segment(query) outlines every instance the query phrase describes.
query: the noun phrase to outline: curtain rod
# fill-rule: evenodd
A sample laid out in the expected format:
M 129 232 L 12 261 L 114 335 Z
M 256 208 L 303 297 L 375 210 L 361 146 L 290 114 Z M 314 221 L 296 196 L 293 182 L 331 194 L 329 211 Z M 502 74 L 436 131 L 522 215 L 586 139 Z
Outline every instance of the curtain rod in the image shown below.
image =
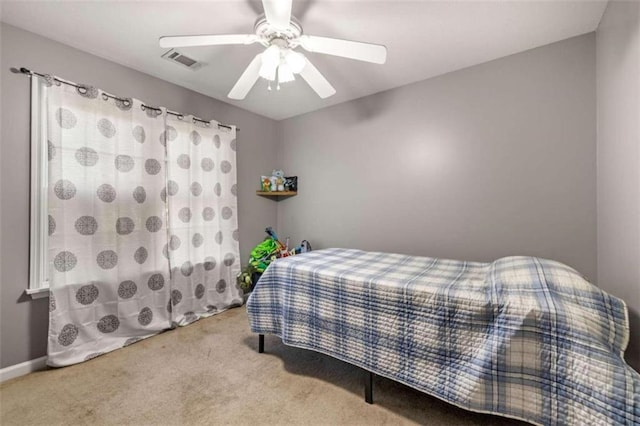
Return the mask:
M 24 67 L 19 68 L 11 67 L 10 69 L 13 73 L 26 75 L 31 77 L 34 75 L 44 78 L 48 76 L 47 75 L 30 70 Z M 58 82 L 72 86 L 78 89 L 86 89 L 85 86 L 72 83 L 62 80 L 54 78 Z M 122 101 L 129 101 L 129 99 L 123 98 L 118 97 L 105 92 L 102 93 L 104 97 Z M 185 116 L 183 114 L 167 110 L 167 114 L 168 114 L 181 118 Z M 152 110 L 161 111 L 161 109 L 143 104 L 141 105 L 146 109 L 150 109 Z M 211 123 L 210 122 L 196 117 L 192 117 L 194 121 L 198 121 L 207 124 Z M 222 128 L 232 129 L 232 126 L 227 125 L 218 123 L 218 127 L 224 127 Z M 236 132 L 240 130 L 239 128 L 236 128 Z

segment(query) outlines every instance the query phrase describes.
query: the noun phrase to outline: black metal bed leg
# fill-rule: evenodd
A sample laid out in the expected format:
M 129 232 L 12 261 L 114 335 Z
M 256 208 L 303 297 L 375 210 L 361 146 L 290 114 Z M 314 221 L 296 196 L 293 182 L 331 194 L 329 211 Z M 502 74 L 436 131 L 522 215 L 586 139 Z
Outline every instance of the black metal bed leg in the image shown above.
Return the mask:
M 259 339 L 258 352 L 260 353 L 264 353 L 264 336 L 263 334 L 259 334 Z
M 371 372 L 367 372 L 367 376 L 365 379 L 365 399 L 366 403 L 371 404 L 373 404 L 373 381 L 375 374 Z

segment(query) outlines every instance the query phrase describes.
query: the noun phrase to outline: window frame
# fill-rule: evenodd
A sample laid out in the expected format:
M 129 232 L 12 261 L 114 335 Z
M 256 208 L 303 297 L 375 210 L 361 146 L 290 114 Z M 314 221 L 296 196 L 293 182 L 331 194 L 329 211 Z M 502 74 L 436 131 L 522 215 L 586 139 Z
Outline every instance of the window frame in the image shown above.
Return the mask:
M 29 281 L 26 293 L 33 298 L 49 297 L 48 226 L 48 159 L 47 124 L 46 92 L 47 86 L 39 77 L 31 75 L 30 134 L 30 245 L 29 268 Z

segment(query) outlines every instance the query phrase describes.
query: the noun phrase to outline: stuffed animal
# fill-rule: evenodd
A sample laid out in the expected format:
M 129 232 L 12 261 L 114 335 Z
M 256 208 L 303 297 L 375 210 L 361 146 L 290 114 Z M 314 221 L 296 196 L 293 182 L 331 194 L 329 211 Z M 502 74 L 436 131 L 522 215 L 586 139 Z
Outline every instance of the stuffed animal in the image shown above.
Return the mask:
M 249 290 L 252 286 L 253 282 L 252 281 L 252 266 L 248 266 L 245 270 L 240 272 L 237 276 L 237 283 L 240 288 L 244 290 Z
M 263 192 L 267 192 L 271 191 L 271 181 L 270 177 L 266 176 L 262 176 L 261 179 L 261 188 Z
M 284 174 L 283 170 L 278 170 L 274 169 L 272 172 L 272 180 L 271 178 L 272 186 L 272 191 L 284 191 Z M 275 188 L 274 190 L 273 186 L 275 180 Z
M 293 176 L 289 177 L 285 177 L 285 182 L 284 186 L 286 191 L 290 191 L 297 192 L 297 176 Z

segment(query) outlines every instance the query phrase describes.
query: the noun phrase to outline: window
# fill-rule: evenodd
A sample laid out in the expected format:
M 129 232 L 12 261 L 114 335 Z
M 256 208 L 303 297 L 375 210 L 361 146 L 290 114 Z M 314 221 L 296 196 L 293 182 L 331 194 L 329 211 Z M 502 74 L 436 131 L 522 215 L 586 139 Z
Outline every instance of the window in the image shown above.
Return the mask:
M 47 85 L 39 78 L 34 75 L 31 79 L 31 145 L 30 150 L 31 154 L 30 167 L 30 262 L 29 285 L 25 292 L 35 298 L 48 296 L 49 282 L 49 268 L 47 250 L 47 243 L 49 231 L 47 201 L 48 179 L 48 155 L 46 107 L 46 95 Z

